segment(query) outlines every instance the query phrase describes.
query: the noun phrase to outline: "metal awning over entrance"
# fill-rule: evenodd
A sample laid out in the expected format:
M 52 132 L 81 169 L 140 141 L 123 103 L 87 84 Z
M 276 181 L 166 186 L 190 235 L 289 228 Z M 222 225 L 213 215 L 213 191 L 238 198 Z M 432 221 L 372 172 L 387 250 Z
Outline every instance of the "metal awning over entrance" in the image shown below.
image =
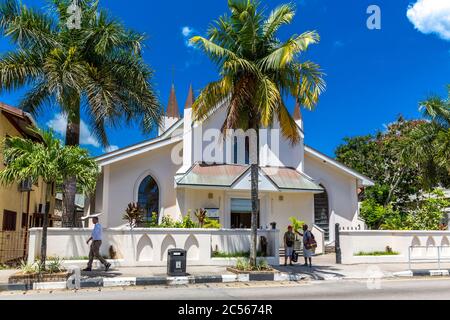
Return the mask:
M 217 188 L 235 190 L 250 190 L 250 165 L 206 164 L 197 163 L 183 176 L 177 182 L 177 187 L 202 187 Z M 282 167 L 261 167 L 259 175 L 261 191 L 287 191 L 298 191 L 319 193 L 325 190 L 308 177 L 292 168 Z

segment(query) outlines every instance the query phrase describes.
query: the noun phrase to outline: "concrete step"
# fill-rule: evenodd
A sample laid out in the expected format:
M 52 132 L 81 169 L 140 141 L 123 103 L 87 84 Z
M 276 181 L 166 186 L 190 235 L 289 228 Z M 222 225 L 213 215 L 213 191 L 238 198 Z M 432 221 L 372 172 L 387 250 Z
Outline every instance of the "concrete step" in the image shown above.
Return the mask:
M 326 246 L 325 249 L 325 254 L 335 253 L 335 246 Z

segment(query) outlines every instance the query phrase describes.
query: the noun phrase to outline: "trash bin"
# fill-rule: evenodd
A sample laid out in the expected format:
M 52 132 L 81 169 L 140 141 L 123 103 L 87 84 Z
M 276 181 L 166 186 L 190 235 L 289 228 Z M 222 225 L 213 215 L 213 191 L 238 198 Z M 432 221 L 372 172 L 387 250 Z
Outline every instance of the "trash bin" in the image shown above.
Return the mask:
M 187 257 L 186 259 L 187 254 L 186 250 L 180 249 L 169 249 L 168 251 L 167 266 L 167 274 L 170 276 L 185 276 L 186 274 L 186 263 Z

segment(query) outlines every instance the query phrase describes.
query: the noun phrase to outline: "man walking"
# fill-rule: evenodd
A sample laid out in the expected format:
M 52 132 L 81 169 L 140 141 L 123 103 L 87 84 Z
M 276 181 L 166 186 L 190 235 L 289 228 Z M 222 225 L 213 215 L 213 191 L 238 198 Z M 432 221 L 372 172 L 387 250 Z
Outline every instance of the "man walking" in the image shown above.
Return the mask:
M 87 242 L 88 246 L 92 240 L 91 246 L 90 244 L 89 260 L 87 268 L 82 271 L 92 271 L 92 266 L 94 258 L 97 258 L 105 267 L 105 271 L 108 271 L 111 266 L 111 264 L 106 261 L 100 254 L 100 249 L 102 242 L 102 226 L 100 225 L 98 217 L 93 217 L 94 228 L 90 237 Z

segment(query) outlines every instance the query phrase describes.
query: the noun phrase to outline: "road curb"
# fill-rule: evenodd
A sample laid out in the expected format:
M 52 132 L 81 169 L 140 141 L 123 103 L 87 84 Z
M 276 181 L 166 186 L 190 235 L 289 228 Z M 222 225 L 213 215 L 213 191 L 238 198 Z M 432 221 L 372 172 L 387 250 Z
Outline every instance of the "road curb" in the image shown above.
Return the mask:
M 404 271 L 393 273 L 394 278 L 395 277 L 448 277 L 450 274 L 450 270 L 405 270 L 407 271 Z
M 242 274 L 236 275 L 232 274 L 218 275 L 187 276 L 179 277 L 160 276 L 148 277 L 128 277 L 106 278 L 97 278 L 81 279 L 80 284 L 80 288 L 101 288 L 116 287 L 139 286 L 151 286 L 156 285 L 177 286 L 191 284 L 224 283 L 249 282 L 271 281 L 275 282 L 286 281 L 302 281 L 309 278 L 307 274 L 289 273 L 276 273 L 274 274 Z M 64 282 L 48 282 L 44 283 L 34 283 L 32 287 L 22 284 L 0 284 L 0 291 L 17 291 L 40 290 L 53 290 L 68 289 L 68 284 Z M 71 279 L 73 286 L 76 280 Z

